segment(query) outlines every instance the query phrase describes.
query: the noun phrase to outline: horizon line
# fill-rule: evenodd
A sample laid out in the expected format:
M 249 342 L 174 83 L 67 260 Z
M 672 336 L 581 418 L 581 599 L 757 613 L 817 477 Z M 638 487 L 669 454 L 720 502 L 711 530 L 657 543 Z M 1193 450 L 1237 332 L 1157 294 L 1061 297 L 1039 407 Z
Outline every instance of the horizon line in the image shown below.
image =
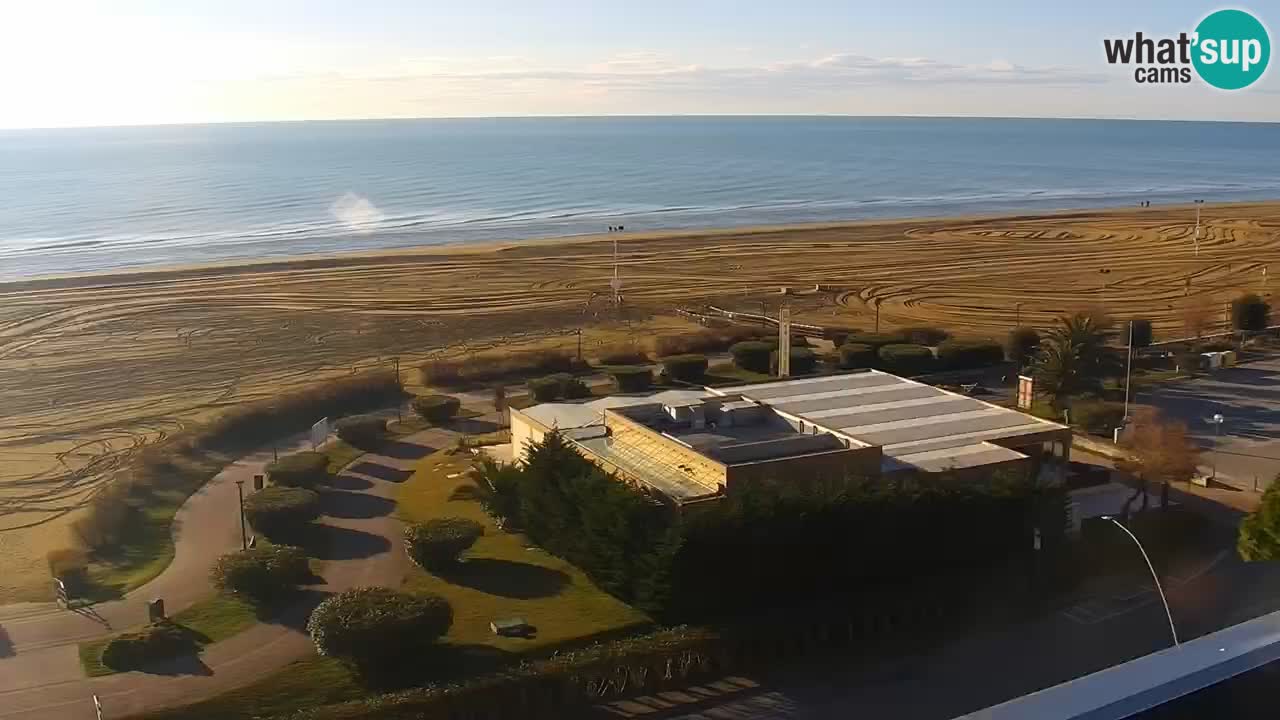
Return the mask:
M 1255 125 L 1280 125 L 1280 120 L 1235 120 L 1086 116 L 1000 115 L 799 113 L 637 113 L 617 114 L 594 114 L 482 115 L 407 116 L 378 116 L 343 118 L 268 119 L 188 121 L 145 123 L 121 123 L 74 125 L 12 126 L 0 126 L 0 132 L 187 127 L 283 124 L 436 121 L 487 120 L 617 119 L 704 118 L 748 119 L 785 118 L 958 120 L 1030 120 L 1203 123 Z

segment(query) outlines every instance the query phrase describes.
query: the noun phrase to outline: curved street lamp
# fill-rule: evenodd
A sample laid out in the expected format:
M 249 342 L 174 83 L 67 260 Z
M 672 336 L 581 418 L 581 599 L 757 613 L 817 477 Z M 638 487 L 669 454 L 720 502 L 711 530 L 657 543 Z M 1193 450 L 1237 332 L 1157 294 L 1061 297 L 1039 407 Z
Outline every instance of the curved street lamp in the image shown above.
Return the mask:
M 1169 625 L 1174 646 L 1179 646 L 1179 642 L 1169 606 L 1158 577 L 1150 560 L 1141 543 L 1134 534 L 1112 516 L 1101 516 L 1101 519 L 1113 523 L 1128 535 L 1137 546 L 1147 564 L 1165 610 Z

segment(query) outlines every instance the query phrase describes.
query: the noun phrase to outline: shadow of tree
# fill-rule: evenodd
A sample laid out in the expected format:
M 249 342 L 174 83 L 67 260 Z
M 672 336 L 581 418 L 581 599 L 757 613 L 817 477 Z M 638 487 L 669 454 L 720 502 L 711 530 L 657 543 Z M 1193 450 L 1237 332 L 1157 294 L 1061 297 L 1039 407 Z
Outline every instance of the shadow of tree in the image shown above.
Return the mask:
M 372 487 L 373 483 L 367 479 L 344 473 L 334 477 L 328 482 L 328 486 L 335 489 L 355 491 L 365 490 Z
M 435 451 L 435 449 L 424 445 L 397 440 L 388 440 L 381 444 L 375 451 L 379 454 L 398 459 L 414 460 L 419 459 Z
M 486 498 L 486 492 L 474 484 L 466 483 L 461 484 L 452 491 L 447 499 L 450 501 L 480 501 Z
M 554 596 L 562 591 L 570 582 L 570 577 L 561 571 L 530 564 L 492 558 L 470 558 L 450 568 L 436 572 L 439 576 L 451 583 L 468 587 L 493 595 L 515 599 L 530 599 Z
M 364 461 L 356 464 L 350 467 L 348 471 L 368 475 L 385 481 L 398 483 L 407 480 L 413 473 L 408 470 L 401 470 L 384 465 L 368 461 Z
M 367 519 L 387 516 L 395 509 L 395 502 L 389 499 L 364 493 L 339 490 L 331 490 L 321 493 L 321 515 L 335 518 L 356 519 Z
M 389 551 L 391 547 L 390 541 L 379 535 L 353 529 L 321 524 L 316 524 L 307 531 L 305 546 L 313 557 L 322 560 L 343 560 L 366 559 Z
M 167 660 L 146 663 L 137 670 L 145 674 L 168 676 L 213 676 L 213 670 L 195 653 L 178 656 Z
M 467 418 L 453 421 L 449 426 L 450 429 L 463 434 L 483 434 L 495 432 L 504 428 L 501 424 L 492 421 L 475 418 Z

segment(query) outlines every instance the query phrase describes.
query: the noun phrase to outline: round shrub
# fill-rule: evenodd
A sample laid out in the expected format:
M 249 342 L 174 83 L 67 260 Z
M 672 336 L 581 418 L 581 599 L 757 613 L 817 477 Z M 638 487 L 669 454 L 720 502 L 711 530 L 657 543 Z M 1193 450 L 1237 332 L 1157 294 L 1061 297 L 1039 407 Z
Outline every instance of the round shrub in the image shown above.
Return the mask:
M 753 372 L 765 374 L 769 372 L 770 359 L 774 346 L 767 342 L 759 341 L 743 341 L 733 345 L 728 349 L 735 363 L 739 368 Z
M 798 375 L 811 373 L 815 370 L 817 362 L 817 357 L 811 349 L 807 348 L 797 348 L 793 347 L 790 351 L 790 373 L 793 375 Z M 776 369 L 777 363 L 777 352 L 775 351 L 771 360 L 772 364 Z
M 560 391 L 562 396 L 567 399 L 579 399 L 591 396 L 590 388 L 579 378 L 565 373 L 554 375 L 560 385 Z
M 1010 332 L 1006 345 L 1007 357 L 1020 368 L 1027 366 L 1033 361 L 1041 343 L 1040 335 L 1034 328 L 1026 327 L 1018 327 Z
M 849 334 L 846 339 L 845 343 L 868 345 L 878 350 L 882 346 L 893 344 L 902 344 L 907 342 L 906 337 L 899 333 L 888 333 L 857 332 Z
M 1070 418 L 1073 424 L 1083 428 L 1089 433 L 1097 435 L 1110 436 L 1115 427 L 1119 427 L 1123 421 L 1124 415 L 1124 404 L 1117 402 L 1077 400 L 1070 406 Z
M 400 664 L 422 661 L 420 655 L 451 627 L 453 617 L 452 610 L 447 600 L 433 595 L 411 595 L 380 587 L 365 587 L 351 589 L 331 596 L 319 604 L 308 619 L 307 630 L 318 652 L 323 655 L 338 658 L 352 663 L 365 674 Z
M 950 339 L 951 335 L 947 330 L 941 328 L 926 326 L 903 328 L 899 333 L 909 343 L 931 346 L 936 346 Z
M 1138 348 L 1142 348 L 1150 346 L 1153 340 L 1153 328 L 1150 320 L 1142 319 L 1135 319 L 1130 322 L 1130 327 L 1124 328 L 1125 336 L 1118 338 L 1123 342 L 1127 342 L 1131 338 L 1133 347 Z M 1131 329 L 1131 336 L 1128 333 Z
M 989 340 L 948 340 L 940 344 L 937 350 L 937 357 L 942 367 L 949 369 L 968 369 L 984 367 L 998 364 L 1004 361 L 1004 349 L 1000 344 Z
M 300 548 L 283 545 L 253 548 L 223 555 L 218 559 L 211 573 L 212 583 L 220 590 L 244 597 L 256 604 L 266 606 L 273 605 L 292 595 L 298 586 L 310 579 L 311 573 L 307 557 Z
M 413 409 L 419 416 L 431 423 L 440 424 L 446 422 L 454 417 L 460 409 L 460 400 L 456 397 L 445 395 L 416 396 L 412 402 Z
M 88 589 L 89 584 L 88 571 L 89 556 L 86 551 L 78 548 L 67 548 L 48 552 L 46 558 L 51 576 L 63 582 L 69 597 L 75 597 L 83 595 Z
M 612 377 L 618 392 L 639 392 L 647 390 L 652 386 L 652 371 L 646 367 L 622 366 L 609 367 L 608 373 Z
M 663 373 L 672 379 L 687 382 L 698 382 L 704 378 L 708 367 L 708 362 L 705 355 L 697 354 L 683 354 L 660 358 Z
M 346 442 L 358 448 L 365 449 L 377 446 L 384 439 L 386 432 L 386 418 L 367 415 L 357 415 L 340 419 L 335 425 L 337 435 Z
M 310 488 L 328 479 L 328 458 L 324 453 L 306 451 L 284 456 L 266 466 L 267 478 L 275 485 L 281 486 Z
M 483 525 L 473 520 L 454 517 L 432 519 L 426 522 L 407 525 L 404 529 L 404 537 L 407 554 L 418 564 L 428 570 L 445 568 L 456 563 L 460 554 L 471 547 L 483 534 Z
M 535 402 L 548 402 L 558 399 L 561 395 L 560 383 L 555 379 L 551 377 L 545 377 L 528 380 L 527 385 L 530 395 Z
M 839 346 L 839 366 L 844 369 L 860 369 L 874 367 L 877 357 L 876 350 L 869 345 L 853 343 L 849 343 Z
M 529 380 L 527 384 L 530 394 L 535 401 L 546 402 L 562 398 L 573 399 L 589 397 L 591 393 L 589 388 L 578 378 L 568 373 L 557 373 L 540 378 Z
M 189 631 L 169 621 L 161 621 L 134 632 L 124 633 L 110 640 L 103 649 L 101 661 L 105 666 L 115 670 L 135 670 L 149 663 L 195 652 L 197 647 L 194 639 Z
M 245 499 L 244 508 L 246 519 L 259 532 L 271 539 L 281 538 L 293 535 L 303 530 L 319 515 L 320 501 L 318 494 L 308 489 L 272 486 L 254 493 Z
M 906 344 L 889 344 L 879 348 L 878 355 L 881 362 L 889 372 L 908 375 L 922 373 L 931 369 L 934 364 L 934 357 L 932 351 L 928 348 L 920 345 Z

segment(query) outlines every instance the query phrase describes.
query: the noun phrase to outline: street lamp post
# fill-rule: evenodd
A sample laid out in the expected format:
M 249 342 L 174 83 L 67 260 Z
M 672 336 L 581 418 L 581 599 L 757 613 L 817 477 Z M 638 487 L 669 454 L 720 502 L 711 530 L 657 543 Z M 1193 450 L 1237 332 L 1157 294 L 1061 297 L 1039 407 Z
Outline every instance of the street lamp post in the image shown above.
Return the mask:
M 1133 321 L 1129 321 L 1127 360 L 1126 367 L 1125 390 L 1124 411 L 1123 417 L 1126 422 L 1128 418 L 1130 395 L 1130 384 L 1133 350 Z
M 1101 516 L 1102 520 L 1111 522 L 1123 531 L 1137 546 L 1148 566 L 1166 613 L 1174 646 L 1179 646 L 1179 642 L 1169 606 L 1161 584 L 1147 553 L 1141 543 L 1132 532 L 1112 516 Z
M 1015 327 L 1020 328 L 1021 326 L 1020 317 L 1021 317 L 1020 313 L 1021 307 L 1023 303 L 1019 302 L 1015 306 L 1016 319 L 1015 320 Z
M 1196 257 L 1198 257 L 1199 251 L 1199 241 L 1201 229 L 1201 207 L 1204 201 L 1201 198 L 1194 201 L 1196 205 L 1196 222 L 1194 234 L 1195 252 Z
M 1211 480 L 1216 480 L 1216 456 L 1220 435 L 1220 430 L 1225 418 L 1222 414 L 1216 414 L 1209 420 L 1215 427 L 1215 436 L 1211 461 Z
M 245 517 L 243 505 L 243 480 L 237 480 L 236 482 L 239 503 L 238 507 L 240 518 L 240 526 L 242 538 L 242 550 L 247 550 L 247 540 L 245 522 Z

